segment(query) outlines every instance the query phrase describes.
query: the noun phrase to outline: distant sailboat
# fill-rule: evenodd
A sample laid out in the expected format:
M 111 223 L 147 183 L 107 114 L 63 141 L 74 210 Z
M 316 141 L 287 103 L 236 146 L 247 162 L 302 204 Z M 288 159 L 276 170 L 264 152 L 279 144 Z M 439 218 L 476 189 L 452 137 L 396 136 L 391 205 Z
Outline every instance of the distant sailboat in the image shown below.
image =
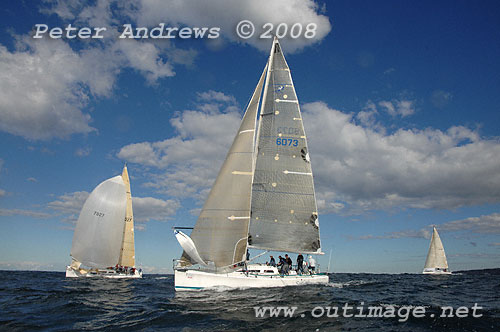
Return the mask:
M 118 278 L 142 278 L 142 270 L 135 268 L 134 226 L 130 183 L 126 164 L 121 175 L 108 179 L 97 186 L 88 197 L 80 213 L 74 234 L 71 252 L 72 262 L 66 269 L 66 277 L 95 277 Z
M 312 171 L 300 109 L 289 69 L 276 37 L 273 42 L 269 58 L 244 115 L 236 136 L 209 194 L 190 237 L 175 229 L 175 236 L 184 250 L 183 257 L 174 264 L 175 290 L 197 290 L 215 286 L 236 287 L 280 287 L 290 285 L 328 283 L 328 277 L 325 273 L 301 274 L 293 270 L 281 276 L 275 266 L 248 264 L 247 252 L 248 248 L 307 254 L 322 254 L 319 235 L 319 226 Z M 258 125 L 256 120 L 262 92 L 262 103 Z
M 423 272 L 423 274 L 451 274 L 451 271 L 448 270 L 448 265 L 443 245 L 439 235 L 437 231 L 436 227 L 433 227 L 433 232 L 428 253 Z

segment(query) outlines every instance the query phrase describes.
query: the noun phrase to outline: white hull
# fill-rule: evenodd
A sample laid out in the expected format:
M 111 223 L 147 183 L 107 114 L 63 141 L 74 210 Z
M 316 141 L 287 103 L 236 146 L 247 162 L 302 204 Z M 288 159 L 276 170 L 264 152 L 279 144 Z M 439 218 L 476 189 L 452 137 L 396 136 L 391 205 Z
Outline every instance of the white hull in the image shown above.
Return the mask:
M 134 274 L 127 273 L 117 272 L 113 270 L 100 270 L 94 271 L 76 270 L 67 265 L 66 272 L 66 278 L 102 278 L 119 279 L 128 278 L 126 279 L 135 278 L 142 278 L 142 272 L 137 269 L 135 270 Z
M 452 274 L 451 271 L 444 271 L 440 269 L 432 268 L 427 268 L 421 273 L 425 274 L 438 275 L 450 275 Z
M 197 270 L 175 269 L 174 274 L 175 291 L 186 291 L 201 290 L 216 287 L 241 288 L 254 288 L 279 287 L 310 284 L 326 284 L 329 280 L 328 275 L 324 274 L 310 274 L 298 275 L 293 271 L 288 275 L 281 275 L 277 273 L 277 269 L 269 267 L 265 269 L 270 272 L 252 272 L 256 267 L 251 265 L 248 268 L 250 272 L 236 271 L 228 273 L 215 273 Z

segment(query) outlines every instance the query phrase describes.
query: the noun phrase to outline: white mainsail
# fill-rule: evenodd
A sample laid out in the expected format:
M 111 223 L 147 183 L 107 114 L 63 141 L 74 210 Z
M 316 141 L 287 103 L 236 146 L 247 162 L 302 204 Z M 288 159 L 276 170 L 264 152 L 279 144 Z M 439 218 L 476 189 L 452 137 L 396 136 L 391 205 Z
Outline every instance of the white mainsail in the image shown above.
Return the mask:
M 249 231 L 249 246 L 253 248 L 302 253 L 321 253 L 318 216 L 314 189 L 313 176 L 299 104 L 288 65 L 282 52 L 279 42 L 275 38 L 270 56 L 267 78 L 260 117 L 258 141 L 256 155 L 256 164 L 252 192 L 252 215 Z
M 446 271 L 448 270 L 448 265 L 443 245 L 439 235 L 437 231 L 436 227 L 433 227 L 433 232 L 430 244 L 429 250 L 425 264 L 424 271 L 430 269 L 438 269 Z
M 89 267 L 96 268 L 102 268 L 113 266 L 118 263 L 122 246 L 123 236 L 123 232 L 125 221 L 127 199 L 126 194 L 126 187 L 124 182 L 122 176 L 117 176 L 103 182 L 96 187 L 89 196 L 82 209 L 79 216 L 74 234 L 71 252 L 73 259 Z

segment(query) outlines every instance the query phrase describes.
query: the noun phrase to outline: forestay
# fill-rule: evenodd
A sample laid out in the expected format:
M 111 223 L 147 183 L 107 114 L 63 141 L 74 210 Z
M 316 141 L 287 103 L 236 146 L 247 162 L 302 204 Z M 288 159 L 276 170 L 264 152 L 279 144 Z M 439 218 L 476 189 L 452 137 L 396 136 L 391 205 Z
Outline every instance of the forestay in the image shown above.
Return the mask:
M 248 242 L 251 248 L 307 253 L 321 253 L 319 234 L 319 225 L 311 166 L 299 104 L 293 84 L 289 68 L 283 55 L 279 42 L 275 39 L 271 51 L 267 76 L 263 97 L 258 133 L 255 172 L 253 181 L 251 217 Z

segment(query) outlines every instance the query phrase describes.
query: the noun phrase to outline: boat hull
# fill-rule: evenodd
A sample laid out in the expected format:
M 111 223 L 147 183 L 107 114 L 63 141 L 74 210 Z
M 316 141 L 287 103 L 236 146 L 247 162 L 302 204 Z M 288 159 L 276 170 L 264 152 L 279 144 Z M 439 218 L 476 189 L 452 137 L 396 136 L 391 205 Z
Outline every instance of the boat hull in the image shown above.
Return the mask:
M 308 274 L 300 275 L 296 274 L 288 275 L 281 275 L 273 273 L 268 274 L 252 273 L 248 273 L 240 271 L 219 274 L 205 271 L 195 270 L 175 269 L 174 274 L 175 291 L 191 291 L 200 290 L 217 287 L 240 288 L 256 288 L 279 287 L 312 284 L 326 284 L 329 280 L 328 274 Z
M 137 268 L 133 274 L 127 273 L 122 273 L 111 270 L 86 271 L 81 269 L 77 270 L 73 269 L 71 266 L 67 266 L 66 271 L 66 278 L 97 278 L 120 279 L 133 279 L 142 278 L 142 272 Z
M 426 268 L 422 273 L 422 274 L 439 275 L 450 275 L 452 274 L 451 271 L 446 271 L 439 269 L 430 268 Z

